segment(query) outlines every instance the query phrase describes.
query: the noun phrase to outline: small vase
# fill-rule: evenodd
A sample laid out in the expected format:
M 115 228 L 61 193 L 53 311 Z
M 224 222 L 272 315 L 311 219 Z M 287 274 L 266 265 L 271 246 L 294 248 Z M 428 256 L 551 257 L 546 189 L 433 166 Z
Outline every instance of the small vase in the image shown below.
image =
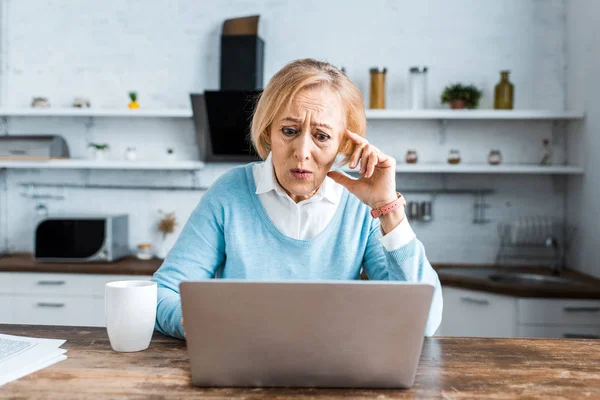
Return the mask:
M 169 250 L 167 242 L 166 237 L 161 237 L 156 247 L 157 249 L 155 255 L 158 259 L 162 259 L 166 258 L 167 255 Z
M 453 99 L 455 100 L 451 100 L 451 109 L 465 109 L 467 104 L 465 100 L 461 99 Z
M 105 159 L 105 151 L 103 150 L 95 150 L 95 154 L 94 154 L 96 162 L 97 161 L 104 161 Z
M 514 86 L 509 80 L 509 71 L 501 71 L 501 79 L 499 83 L 495 86 L 494 108 L 500 110 L 508 110 L 513 109 L 514 90 Z

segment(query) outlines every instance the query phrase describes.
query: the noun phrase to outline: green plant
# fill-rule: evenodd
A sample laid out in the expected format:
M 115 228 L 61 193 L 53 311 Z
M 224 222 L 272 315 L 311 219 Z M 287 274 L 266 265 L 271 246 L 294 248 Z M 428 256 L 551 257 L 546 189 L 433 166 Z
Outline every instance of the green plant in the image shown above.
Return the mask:
M 461 100 L 465 102 L 467 108 L 472 109 L 477 108 L 483 92 L 473 85 L 463 85 L 459 83 L 446 86 L 441 96 L 441 103 L 450 103 L 454 100 Z
M 97 150 L 105 150 L 109 149 L 110 146 L 106 143 L 90 143 L 89 142 L 88 147 L 92 147 Z
M 137 92 L 133 91 L 131 91 L 130 93 L 129 91 L 129 96 L 132 102 L 135 102 L 137 99 Z
M 174 152 L 175 151 L 171 148 L 168 148 L 167 151 L 168 154 L 173 154 Z

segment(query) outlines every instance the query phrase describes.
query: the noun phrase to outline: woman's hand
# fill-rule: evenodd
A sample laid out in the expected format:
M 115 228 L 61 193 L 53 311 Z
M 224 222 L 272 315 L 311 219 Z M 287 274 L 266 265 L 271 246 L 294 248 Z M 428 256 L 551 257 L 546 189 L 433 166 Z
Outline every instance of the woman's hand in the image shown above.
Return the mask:
M 383 153 L 361 136 L 346 129 L 346 134 L 357 146 L 350 159 L 350 168 L 354 169 L 360 164 L 360 173 L 362 177 L 358 179 L 352 179 L 338 172 L 330 171 L 327 175 L 335 181 L 345 187 L 365 204 L 372 208 L 378 208 L 397 200 L 395 179 L 396 171 L 396 162 L 394 158 Z M 404 218 L 404 209 L 401 207 L 388 214 L 381 217 L 381 225 L 385 234 L 395 228 Z

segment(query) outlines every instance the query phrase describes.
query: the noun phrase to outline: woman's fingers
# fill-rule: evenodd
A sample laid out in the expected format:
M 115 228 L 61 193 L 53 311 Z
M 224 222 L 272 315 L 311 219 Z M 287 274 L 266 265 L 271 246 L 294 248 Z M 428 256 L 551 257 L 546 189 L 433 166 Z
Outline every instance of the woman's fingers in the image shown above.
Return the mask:
M 372 145 L 368 144 L 364 147 L 361 157 L 360 164 L 361 166 L 360 170 L 360 174 L 365 174 L 367 170 L 367 166 L 370 155 L 372 154 L 374 149 Z
M 373 175 L 375 167 L 377 166 L 379 162 L 377 153 L 376 152 L 372 152 L 369 157 L 366 170 L 365 177 L 369 178 Z
M 362 153 L 365 146 L 363 143 L 363 145 L 359 145 L 355 150 L 350 160 L 350 168 L 354 168 L 357 166 L 362 154 Z

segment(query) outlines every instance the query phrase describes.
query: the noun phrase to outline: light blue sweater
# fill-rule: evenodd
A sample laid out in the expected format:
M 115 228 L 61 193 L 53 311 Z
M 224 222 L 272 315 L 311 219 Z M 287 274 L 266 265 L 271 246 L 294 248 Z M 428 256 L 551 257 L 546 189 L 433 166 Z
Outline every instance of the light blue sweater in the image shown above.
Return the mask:
M 436 286 L 425 333 L 428 337 L 433 335 L 440 323 L 443 303 L 440 283 L 437 275 L 426 258 L 424 247 L 416 238 L 401 248 L 388 252 L 381 243 L 379 220 L 371 217 L 369 208 L 345 189 L 334 217 L 322 231 L 310 240 L 297 240 L 283 235 L 270 220 L 257 195 L 251 164 L 234 168 L 220 177 L 203 196 L 187 222 L 173 247 L 151 280 L 158 283 L 158 295 L 156 329 L 161 333 L 183 339 L 183 328 L 180 323 L 182 314 L 179 287 L 180 281 L 219 278 L 258 280 L 352 280 L 359 279 L 362 267 L 371 280 L 424 282 Z

